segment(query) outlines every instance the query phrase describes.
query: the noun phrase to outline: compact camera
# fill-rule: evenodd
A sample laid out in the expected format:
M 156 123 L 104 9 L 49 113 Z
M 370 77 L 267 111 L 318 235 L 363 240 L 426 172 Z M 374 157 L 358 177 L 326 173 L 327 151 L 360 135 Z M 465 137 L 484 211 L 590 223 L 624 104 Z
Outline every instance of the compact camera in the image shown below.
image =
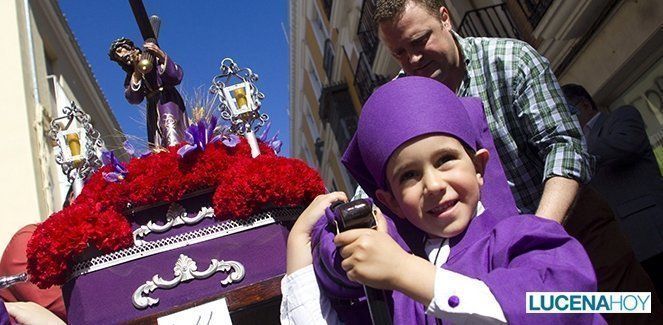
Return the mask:
M 366 228 L 370 228 L 374 229 L 377 228 L 376 213 L 371 200 L 365 199 L 358 199 L 345 203 L 341 203 L 339 202 L 334 204 L 329 208 L 332 210 L 338 233 L 353 229 Z

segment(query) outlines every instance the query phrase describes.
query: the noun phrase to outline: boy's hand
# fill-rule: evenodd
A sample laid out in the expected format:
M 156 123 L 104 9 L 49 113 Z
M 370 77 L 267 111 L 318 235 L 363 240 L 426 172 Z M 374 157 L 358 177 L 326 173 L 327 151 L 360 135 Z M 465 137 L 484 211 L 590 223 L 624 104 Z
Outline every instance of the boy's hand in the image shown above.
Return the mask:
M 362 283 L 375 288 L 393 290 L 395 288 L 403 261 L 409 259 L 410 255 L 401 248 L 390 236 L 387 232 L 387 225 L 383 215 L 379 212 L 376 217 L 377 221 L 377 231 L 372 229 L 355 229 L 343 232 L 336 236 L 334 240 L 335 244 L 341 247 L 340 253 L 343 258 L 342 267 L 347 273 L 349 279 Z
M 347 195 L 343 192 L 333 192 L 331 193 L 317 196 L 298 218 L 290 232 L 290 236 L 303 236 L 310 240 L 310 234 L 313 227 L 316 223 L 324 214 L 326 209 L 333 203 L 338 201 L 347 202 Z
M 313 201 L 302 213 L 298 218 L 291 230 L 288 237 L 287 250 L 287 273 L 289 274 L 312 263 L 312 257 L 310 245 L 311 243 L 311 232 L 315 224 L 324 214 L 326 209 L 333 203 L 338 201 L 347 202 L 347 197 L 345 193 L 341 192 L 334 192 L 327 194 L 318 196 Z
M 335 244 L 342 247 L 340 253 L 343 258 L 342 267 L 347 273 L 349 279 L 359 282 L 374 288 L 400 291 L 427 307 L 429 305 L 434 293 L 436 267 L 429 261 L 406 252 L 393 240 L 387 232 L 386 220 L 380 212 L 376 217 L 378 225 L 377 230 L 369 229 L 356 229 L 344 232 L 335 237 Z

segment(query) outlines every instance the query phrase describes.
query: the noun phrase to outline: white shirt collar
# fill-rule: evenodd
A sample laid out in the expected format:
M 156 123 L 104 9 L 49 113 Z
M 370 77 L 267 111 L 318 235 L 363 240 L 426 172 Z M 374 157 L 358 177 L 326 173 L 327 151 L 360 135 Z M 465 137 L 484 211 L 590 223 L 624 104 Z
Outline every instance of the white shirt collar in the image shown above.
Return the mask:
M 439 267 L 446 262 L 450 253 L 450 249 L 449 242 L 448 238 L 430 238 L 426 240 L 424 246 L 424 250 L 429 261 Z M 473 217 L 480 216 L 485 210 L 485 209 L 480 200 L 477 204 L 476 212 Z
M 601 114 L 601 112 L 599 112 L 593 116 L 586 124 L 587 127 L 591 129 L 592 128 L 593 128 L 598 118 Z

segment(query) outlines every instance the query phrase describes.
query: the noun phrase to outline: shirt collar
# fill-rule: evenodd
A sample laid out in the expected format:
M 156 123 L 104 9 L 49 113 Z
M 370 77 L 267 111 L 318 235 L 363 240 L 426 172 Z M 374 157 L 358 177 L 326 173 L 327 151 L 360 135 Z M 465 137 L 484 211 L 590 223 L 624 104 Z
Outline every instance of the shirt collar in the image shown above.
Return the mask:
M 450 253 L 450 243 L 448 238 L 428 238 L 424 245 L 424 251 L 429 260 L 433 263 L 438 267 L 446 262 Z M 477 217 L 484 213 L 485 209 L 481 202 L 479 201 L 476 208 L 473 218 Z
M 459 54 L 462 58 L 464 62 L 465 66 L 465 74 L 463 79 L 456 93 L 460 96 L 466 96 L 468 91 L 471 78 L 470 73 L 469 73 L 471 64 L 475 59 L 476 55 L 475 48 L 464 38 L 459 35 L 455 31 L 451 30 L 451 33 L 455 40 L 459 51 Z
M 485 209 L 481 202 L 482 201 L 478 201 L 476 211 L 474 217 L 479 216 L 484 213 Z
M 601 114 L 601 112 L 599 112 L 593 116 L 587 123 L 586 126 L 591 129 L 592 127 L 593 129 L 594 125 L 598 119 Z
M 458 34 L 455 31 L 451 30 L 452 35 L 456 41 L 460 52 L 463 57 L 464 63 L 469 64 L 472 60 L 475 53 L 474 49 L 465 38 L 462 37 Z

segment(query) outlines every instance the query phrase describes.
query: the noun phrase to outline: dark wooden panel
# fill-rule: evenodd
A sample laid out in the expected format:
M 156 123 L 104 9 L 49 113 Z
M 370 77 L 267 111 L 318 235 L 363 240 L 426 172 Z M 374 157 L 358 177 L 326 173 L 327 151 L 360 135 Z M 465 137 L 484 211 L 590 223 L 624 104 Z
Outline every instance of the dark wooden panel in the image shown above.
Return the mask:
M 279 318 L 279 309 L 281 297 L 280 284 L 283 274 L 260 282 L 251 284 L 237 289 L 214 296 L 198 300 L 187 304 L 174 307 L 170 310 L 141 318 L 128 322 L 128 324 L 143 325 L 148 325 L 157 324 L 157 318 L 207 303 L 225 297 L 234 325 L 236 321 L 239 324 L 278 324 Z

